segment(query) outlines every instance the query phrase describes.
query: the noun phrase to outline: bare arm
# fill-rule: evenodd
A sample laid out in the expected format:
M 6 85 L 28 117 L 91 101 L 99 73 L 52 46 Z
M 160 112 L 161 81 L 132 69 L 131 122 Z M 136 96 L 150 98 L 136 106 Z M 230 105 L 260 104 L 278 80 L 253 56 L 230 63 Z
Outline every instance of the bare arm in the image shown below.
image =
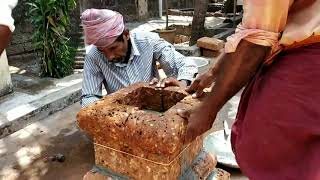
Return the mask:
M 238 46 L 237 50 L 233 53 L 230 53 L 223 55 L 217 65 L 210 70 L 215 74 L 215 83 L 210 94 L 203 102 L 191 115 L 189 119 L 186 141 L 190 141 L 210 129 L 215 119 L 216 115 L 223 105 L 244 86 L 245 86 L 254 75 L 257 70 L 263 61 L 270 48 L 268 47 L 257 45 L 244 40 L 242 40 Z
M 4 50 L 8 45 L 10 41 L 11 37 L 12 34 L 10 30 L 7 26 L 3 25 L 0 25 L 0 53 L 1 55 Z

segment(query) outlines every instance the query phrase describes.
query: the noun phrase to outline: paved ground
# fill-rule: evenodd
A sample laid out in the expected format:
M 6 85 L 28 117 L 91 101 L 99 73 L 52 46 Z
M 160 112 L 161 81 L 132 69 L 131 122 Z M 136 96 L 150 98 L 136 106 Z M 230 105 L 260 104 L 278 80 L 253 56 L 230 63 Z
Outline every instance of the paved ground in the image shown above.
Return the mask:
M 81 179 L 86 172 L 92 168 L 94 162 L 93 145 L 83 132 L 78 130 L 75 121 L 76 114 L 81 106 L 77 103 L 40 121 L 32 124 L 23 129 L 0 140 L 0 179 L 5 180 L 27 179 L 64 180 L 76 180 Z M 57 153 L 61 153 L 65 155 L 66 161 L 62 163 L 47 161 L 46 157 L 57 154 Z M 232 179 L 237 180 L 247 179 L 237 170 L 228 169 L 224 167 L 221 167 L 232 173 Z M 221 127 L 221 122 L 217 121 L 215 128 L 220 129 Z
M 64 179 L 81 179 L 83 175 L 90 169 L 94 163 L 93 146 L 84 133 L 78 130 L 75 123 L 75 116 L 80 107 L 81 106 L 77 103 L 39 122 L 32 124 L 21 130 L 7 137 L 0 140 L 0 179 L 6 180 L 21 179 L 55 179 L 53 180 Z M 57 153 L 61 153 L 65 155 L 66 161 L 62 163 L 56 162 L 46 161 L 46 157 L 57 154 Z
M 45 78 L 39 78 L 22 76 L 13 73 L 14 82 L 18 85 L 14 87 L 14 92 L 3 97 L 0 97 L 0 138 L 4 137 L 17 131 L 38 120 L 43 118 L 76 102 L 80 100 L 81 90 L 82 74 L 74 74 L 61 79 Z

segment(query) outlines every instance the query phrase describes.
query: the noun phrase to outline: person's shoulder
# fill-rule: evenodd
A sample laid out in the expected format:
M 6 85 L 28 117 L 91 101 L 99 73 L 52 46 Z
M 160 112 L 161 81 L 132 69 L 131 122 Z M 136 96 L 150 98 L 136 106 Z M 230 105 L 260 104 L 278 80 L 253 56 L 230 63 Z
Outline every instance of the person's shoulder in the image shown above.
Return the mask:
M 102 54 L 98 49 L 96 46 L 92 45 L 88 46 L 87 45 L 86 50 L 85 61 L 90 62 L 92 62 L 96 64 L 101 60 L 103 59 L 103 55 Z
M 101 55 L 101 53 L 96 46 L 92 45 L 91 45 L 89 46 L 88 46 L 84 49 L 86 49 L 86 56 L 92 58 L 99 58 Z

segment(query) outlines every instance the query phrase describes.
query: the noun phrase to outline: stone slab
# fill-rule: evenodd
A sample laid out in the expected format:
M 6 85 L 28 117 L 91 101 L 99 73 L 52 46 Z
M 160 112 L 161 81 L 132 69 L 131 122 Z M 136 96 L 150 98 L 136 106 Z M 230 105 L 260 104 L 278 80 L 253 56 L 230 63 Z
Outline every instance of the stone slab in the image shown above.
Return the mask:
M 197 40 L 197 46 L 201 48 L 210 50 L 217 51 L 223 48 L 224 46 L 224 41 L 220 40 L 221 39 L 207 37 L 203 37 Z

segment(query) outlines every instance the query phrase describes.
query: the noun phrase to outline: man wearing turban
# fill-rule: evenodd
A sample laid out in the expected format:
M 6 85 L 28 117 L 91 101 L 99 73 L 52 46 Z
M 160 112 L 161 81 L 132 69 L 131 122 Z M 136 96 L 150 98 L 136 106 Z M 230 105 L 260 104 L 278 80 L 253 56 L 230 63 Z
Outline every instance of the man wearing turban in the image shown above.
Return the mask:
M 191 61 L 187 61 L 184 56 L 177 52 L 172 45 L 159 37 L 156 33 L 141 31 L 130 31 L 125 27 L 122 15 L 117 12 L 105 9 L 88 9 L 82 13 L 81 17 L 86 43 L 93 46 L 85 57 L 81 104 L 85 107 L 98 100 L 102 97 L 102 83 L 108 93 L 112 93 L 131 84 L 138 82 L 155 82 L 154 79 L 158 79 L 159 76 L 156 65 L 156 60 L 158 61 L 168 77 L 157 85 L 162 87 L 169 86 L 185 86 L 190 83 L 198 71 L 197 66 Z

